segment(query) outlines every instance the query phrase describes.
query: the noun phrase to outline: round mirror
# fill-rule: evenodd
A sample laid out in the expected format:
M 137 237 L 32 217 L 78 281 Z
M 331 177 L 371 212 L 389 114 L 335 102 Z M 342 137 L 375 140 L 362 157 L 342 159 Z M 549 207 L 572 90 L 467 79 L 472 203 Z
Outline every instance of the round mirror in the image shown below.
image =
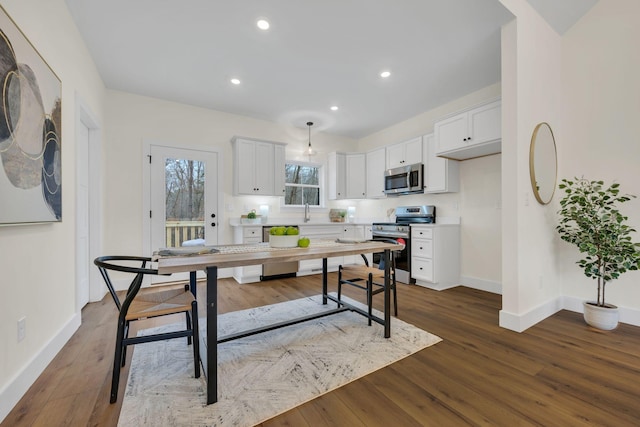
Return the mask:
M 548 123 L 542 122 L 537 125 L 534 130 L 531 138 L 529 162 L 531 183 L 534 195 L 537 201 L 542 204 L 548 204 L 551 200 L 555 191 L 557 174 L 557 168 L 556 147 L 553 133 Z

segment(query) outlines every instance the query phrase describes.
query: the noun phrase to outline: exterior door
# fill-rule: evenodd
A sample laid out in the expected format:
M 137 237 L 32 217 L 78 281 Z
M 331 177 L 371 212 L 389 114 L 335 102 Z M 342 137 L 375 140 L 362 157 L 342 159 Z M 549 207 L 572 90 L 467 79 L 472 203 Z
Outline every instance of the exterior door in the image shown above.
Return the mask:
M 218 241 L 218 153 L 200 150 L 151 145 L 150 150 L 150 249 L 150 254 L 160 248 L 199 245 L 216 245 Z M 187 279 L 189 274 L 155 277 L 153 283 Z

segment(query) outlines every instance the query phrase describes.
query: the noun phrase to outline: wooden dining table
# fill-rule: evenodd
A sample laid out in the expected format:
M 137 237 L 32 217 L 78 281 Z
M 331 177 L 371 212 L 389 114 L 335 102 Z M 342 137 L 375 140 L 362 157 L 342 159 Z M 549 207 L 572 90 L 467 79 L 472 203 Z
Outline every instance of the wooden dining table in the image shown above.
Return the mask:
M 153 257 L 158 262 L 158 274 L 169 274 L 181 272 L 190 272 L 191 289 L 195 292 L 196 286 L 196 271 L 206 270 L 206 334 L 200 334 L 201 344 L 200 356 L 207 382 L 207 404 L 215 403 L 217 399 L 217 376 L 218 344 L 240 338 L 346 311 L 353 311 L 368 317 L 367 311 L 345 302 L 328 293 L 327 274 L 327 259 L 331 257 L 371 253 L 383 253 L 385 276 L 384 299 L 384 318 L 375 317 L 371 320 L 384 325 L 384 338 L 390 337 L 390 259 L 392 251 L 401 251 L 405 246 L 381 241 L 344 241 L 313 239 L 308 248 L 271 248 L 268 243 L 240 245 L 205 246 L 189 248 L 181 248 L 158 250 Z M 325 306 L 330 300 L 336 303 L 336 308 L 262 327 L 222 337 L 218 337 L 218 289 L 217 284 L 219 268 L 223 268 L 304 260 L 322 258 L 322 301 Z

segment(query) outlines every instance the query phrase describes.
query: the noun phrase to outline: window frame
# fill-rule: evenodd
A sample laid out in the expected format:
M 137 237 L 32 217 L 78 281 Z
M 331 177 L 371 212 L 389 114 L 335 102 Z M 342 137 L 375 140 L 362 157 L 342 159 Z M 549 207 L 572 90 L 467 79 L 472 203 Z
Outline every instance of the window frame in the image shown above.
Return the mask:
M 291 186 L 307 188 L 319 188 L 319 205 L 309 205 L 311 209 L 325 208 L 325 179 L 324 174 L 325 168 L 324 164 L 316 162 L 312 162 L 301 160 L 293 160 L 285 159 L 285 168 L 289 165 L 312 167 L 318 169 L 318 185 L 300 184 L 293 184 L 287 183 L 285 177 L 285 194 L 286 192 L 286 187 Z M 304 205 L 294 204 L 286 204 L 286 196 L 281 198 L 281 208 L 286 209 L 299 209 L 304 208 Z

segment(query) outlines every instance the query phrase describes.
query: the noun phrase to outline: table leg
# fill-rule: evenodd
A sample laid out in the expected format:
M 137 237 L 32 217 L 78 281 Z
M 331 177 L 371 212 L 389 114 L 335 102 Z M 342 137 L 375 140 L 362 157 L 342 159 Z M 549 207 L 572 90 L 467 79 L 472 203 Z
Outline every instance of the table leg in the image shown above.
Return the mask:
M 207 326 L 206 335 L 207 339 L 206 346 L 200 346 L 206 348 L 206 357 L 207 363 L 205 369 L 205 373 L 207 381 L 207 404 L 211 404 L 217 402 L 217 345 L 218 338 L 217 333 L 217 276 L 218 270 L 216 266 L 207 267 L 207 305 L 206 309 L 207 317 Z
M 189 282 L 190 290 L 194 296 L 194 298 L 197 297 L 197 272 L 193 271 L 191 272 L 190 273 L 190 277 Z
M 323 305 L 327 305 L 328 282 L 327 284 L 328 266 L 328 262 L 327 258 L 323 258 L 322 271 L 323 301 Z
M 390 275 L 391 253 L 389 249 L 384 249 L 384 257 L 385 275 L 384 282 L 385 283 L 384 290 L 384 337 L 389 339 L 390 335 L 390 288 L 391 284 Z

